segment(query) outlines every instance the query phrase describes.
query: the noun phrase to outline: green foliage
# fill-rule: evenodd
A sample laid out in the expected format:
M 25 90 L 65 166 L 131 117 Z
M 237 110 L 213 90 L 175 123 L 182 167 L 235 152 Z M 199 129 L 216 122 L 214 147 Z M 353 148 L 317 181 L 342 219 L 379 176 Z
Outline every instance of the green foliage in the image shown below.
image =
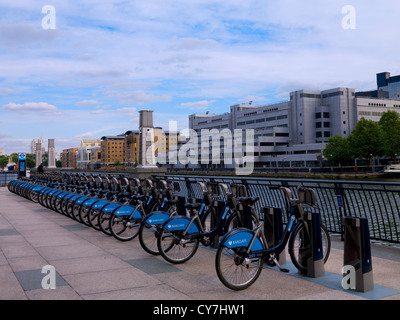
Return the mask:
M 350 135 L 346 138 L 337 135 L 330 138 L 323 154 L 332 164 L 350 164 L 355 158 L 364 159 L 371 159 L 375 157 L 379 157 L 388 156 L 394 158 L 400 155 L 400 116 L 397 112 L 389 110 L 383 113 L 379 122 L 376 122 L 362 118 L 358 121 Z
M 0 155 L 0 168 L 2 168 L 6 167 L 6 166 L 8 163 L 8 157 L 3 155 Z
M 346 165 L 351 163 L 352 159 L 349 143 L 349 141 L 347 138 L 339 136 L 340 135 L 336 135 L 329 138 L 327 146 L 324 150 L 323 154 L 327 160 L 331 163 L 335 165 Z
M 354 128 L 349 137 L 349 145 L 354 158 L 359 158 L 370 159 L 373 157 L 379 157 L 384 156 L 385 152 L 384 143 L 385 134 L 380 125 L 376 122 L 362 118 L 357 122 Z
M 122 165 L 120 161 L 118 160 L 116 160 L 114 164 L 116 166 L 121 166 Z
M 396 155 L 400 155 L 400 116 L 396 111 L 388 111 L 383 113 L 381 118 L 379 124 L 384 132 L 385 136 L 384 139 L 384 143 L 385 155 L 389 156 L 395 159 Z

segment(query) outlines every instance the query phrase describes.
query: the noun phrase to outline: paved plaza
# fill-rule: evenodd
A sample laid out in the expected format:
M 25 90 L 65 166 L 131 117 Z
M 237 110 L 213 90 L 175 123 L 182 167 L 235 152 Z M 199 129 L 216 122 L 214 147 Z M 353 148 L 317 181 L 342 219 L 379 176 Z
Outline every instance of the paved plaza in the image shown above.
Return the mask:
M 283 299 L 298 300 L 373 300 L 381 299 L 400 300 L 400 248 L 393 248 L 376 244 L 372 245 L 372 261 L 374 290 L 364 293 L 355 292 L 343 289 L 341 285 L 343 261 L 343 243 L 337 238 L 333 239 L 330 257 L 325 266 L 325 275 L 318 278 L 308 278 L 299 274 L 292 266 L 288 253 L 286 267 L 290 269 L 290 273 L 281 273 L 275 268 L 265 268 L 256 283 L 246 290 L 236 292 L 228 289 L 219 280 L 214 267 L 215 250 L 201 247 L 192 259 L 183 264 L 173 265 L 166 262 L 159 256 L 151 256 L 142 249 L 137 238 L 128 242 L 122 242 L 24 198 L 9 192 L 6 187 L 0 187 L 0 300 L 73 300 L 77 299 L 92 300 L 251 300 L 279 300 Z M 53 266 L 56 273 L 56 289 L 43 289 L 42 282 L 47 273 L 41 273 L 44 266 Z

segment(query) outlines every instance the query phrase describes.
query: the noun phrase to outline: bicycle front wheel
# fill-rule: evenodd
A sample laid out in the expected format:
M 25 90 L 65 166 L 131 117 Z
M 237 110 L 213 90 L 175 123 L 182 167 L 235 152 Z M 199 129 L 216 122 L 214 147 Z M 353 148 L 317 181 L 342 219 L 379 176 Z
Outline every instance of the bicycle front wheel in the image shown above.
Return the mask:
M 241 247 L 229 248 L 222 243 L 221 243 L 217 251 L 215 263 L 216 271 L 219 279 L 225 286 L 233 290 L 242 290 L 247 288 L 253 284 L 257 279 L 262 271 L 263 263 L 262 258 L 249 259 L 245 259 L 247 247 Z
M 189 236 L 183 236 L 183 230 L 172 231 L 162 228 L 158 235 L 157 242 L 158 250 L 163 258 L 168 262 L 176 264 L 183 263 L 191 259 L 196 252 L 198 248 L 199 244 L 199 238 L 192 238 Z
M 117 239 L 121 241 L 128 241 L 134 239 L 138 234 L 142 218 L 134 218 L 129 215 L 118 215 L 112 214 L 109 221 L 109 229 L 112 235 Z
M 306 273 L 308 268 L 307 261 L 311 256 L 311 241 L 307 232 L 305 229 L 304 224 L 299 224 L 294 231 L 293 235 L 290 238 L 288 245 L 288 251 L 291 259 L 296 268 L 302 273 Z M 330 237 L 328 232 L 325 226 L 321 223 L 321 238 L 322 242 L 323 258 L 325 264 L 330 254 L 331 242 Z
M 139 229 L 139 241 L 143 249 L 148 253 L 154 255 L 158 255 L 160 254 L 158 250 L 157 243 L 157 239 L 160 228 L 161 227 L 157 225 L 153 225 L 143 222 L 145 223 L 142 223 Z

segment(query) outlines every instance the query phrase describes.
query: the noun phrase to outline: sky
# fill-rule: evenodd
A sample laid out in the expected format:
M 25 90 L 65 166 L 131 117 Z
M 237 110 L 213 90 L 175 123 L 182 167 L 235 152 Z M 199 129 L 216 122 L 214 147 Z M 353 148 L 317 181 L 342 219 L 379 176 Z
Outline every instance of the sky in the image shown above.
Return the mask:
M 373 1 L 369 0 L 324 1 L 310 0 L 231 0 L 223 1 L 201 0 L 134 0 L 130 1 L 100 0 L 66 1 L 0 0 L 0 147 L 7 154 L 15 152 L 29 152 L 32 139 L 55 139 L 56 148 L 60 153 L 64 148 L 79 147 L 81 139 L 98 139 L 105 135 L 115 135 L 138 129 L 139 110 L 153 110 L 154 125 L 168 130 L 169 121 L 177 121 L 179 131 L 188 128 L 188 115 L 195 113 L 228 113 L 231 105 L 252 101 L 256 104 L 268 104 L 288 100 L 290 91 L 306 89 L 311 90 L 322 90 L 340 87 L 350 87 L 359 91 L 376 89 L 376 74 L 383 71 L 400 76 L 400 20 L 398 16 L 400 5 L 398 0 Z

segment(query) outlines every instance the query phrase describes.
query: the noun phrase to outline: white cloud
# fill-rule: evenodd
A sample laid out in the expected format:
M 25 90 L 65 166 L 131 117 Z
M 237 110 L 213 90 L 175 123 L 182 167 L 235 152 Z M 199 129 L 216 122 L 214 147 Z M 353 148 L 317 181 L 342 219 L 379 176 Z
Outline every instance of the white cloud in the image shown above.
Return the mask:
M 10 95 L 19 94 L 20 92 L 20 91 L 9 88 L 4 88 L 0 89 L 0 95 Z
M 199 109 L 207 109 L 210 105 L 216 101 L 217 100 L 201 100 L 203 101 L 187 102 L 181 103 L 177 108 L 192 110 Z
M 79 102 L 75 105 L 80 106 L 90 106 L 95 105 L 101 103 L 96 100 L 83 100 Z
M 109 95 L 116 98 L 122 103 L 127 104 L 131 104 L 142 105 L 147 103 L 156 102 L 166 102 L 170 101 L 172 97 L 168 95 L 154 95 L 156 94 L 147 93 L 141 90 L 136 90 L 138 91 L 128 92 L 110 92 Z
M 43 102 L 35 103 L 37 102 L 27 102 L 23 104 L 9 103 L 7 104 L 2 106 L 1 109 L 4 110 L 16 112 L 41 112 L 46 113 L 53 112 L 51 113 L 57 112 L 59 111 L 57 107 L 53 105 Z

